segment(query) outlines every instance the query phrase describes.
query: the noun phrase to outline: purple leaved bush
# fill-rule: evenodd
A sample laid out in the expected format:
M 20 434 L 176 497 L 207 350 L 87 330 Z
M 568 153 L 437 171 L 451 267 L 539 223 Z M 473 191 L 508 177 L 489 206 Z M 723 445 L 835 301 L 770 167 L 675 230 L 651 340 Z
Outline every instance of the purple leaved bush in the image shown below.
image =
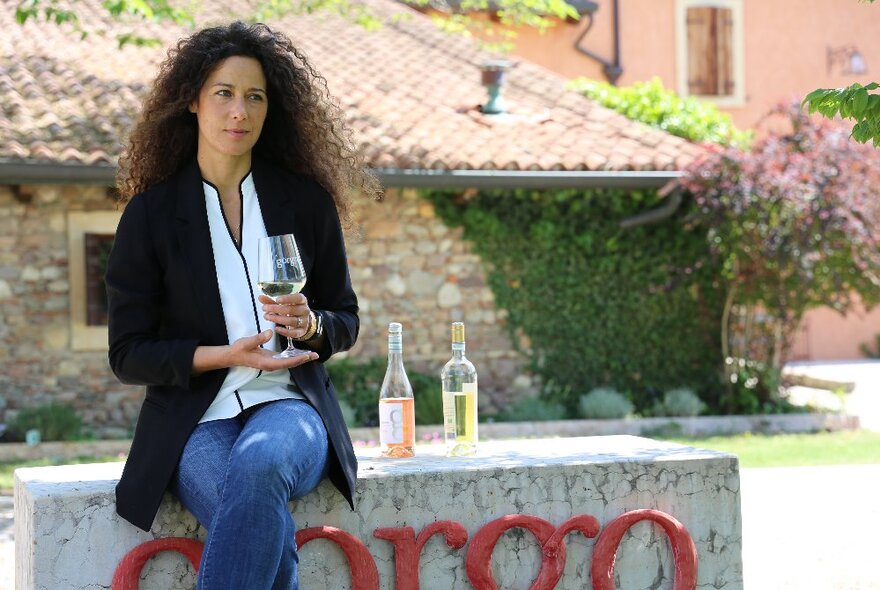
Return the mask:
M 707 155 L 690 166 L 678 184 L 693 197 L 693 206 L 685 221 L 690 229 L 706 233 L 710 264 L 716 264 L 729 287 L 722 334 L 725 356 L 752 358 L 760 355 L 772 366 L 780 367 L 804 312 L 812 307 L 827 305 L 844 312 L 858 300 L 869 307 L 880 301 L 880 150 L 853 141 L 846 125 L 808 115 L 796 105 L 775 108 L 762 123 L 760 136 L 750 151 L 719 147 L 709 148 Z M 761 339 L 772 341 L 767 346 L 755 342 Z

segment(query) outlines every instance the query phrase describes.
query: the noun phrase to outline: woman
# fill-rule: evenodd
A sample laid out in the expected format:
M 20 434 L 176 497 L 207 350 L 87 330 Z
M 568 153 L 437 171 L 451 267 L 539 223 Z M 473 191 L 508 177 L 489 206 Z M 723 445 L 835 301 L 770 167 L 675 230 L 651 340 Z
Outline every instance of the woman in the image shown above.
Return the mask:
M 351 286 L 340 222 L 347 219 L 347 200 L 352 189 L 378 196 L 376 181 L 365 172 L 348 140 L 339 111 L 329 102 L 325 83 L 286 37 L 263 26 L 238 23 L 203 30 L 179 42 L 166 58 L 121 160 L 117 181 L 122 200 L 129 201 L 121 218 L 106 274 L 109 309 L 110 365 L 120 381 L 147 386 L 129 457 L 117 488 L 117 512 L 136 526 L 148 531 L 166 490 L 172 491 L 208 531 L 199 573 L 199 588 L 276 589 L 297 588 L 295 526 L 286 505 L 328 477 L 354 508 L 353 495 L 357 466 L 350 440 L 323 360 L 354 345 L 359 326 L 357 300 Z M 294 233 L 308 274 L 303 292 L 271 299 L 259 294 L 255 276 L 258 237 Z M 271 358 L 289 336 L 310 353 L 290 359 Z

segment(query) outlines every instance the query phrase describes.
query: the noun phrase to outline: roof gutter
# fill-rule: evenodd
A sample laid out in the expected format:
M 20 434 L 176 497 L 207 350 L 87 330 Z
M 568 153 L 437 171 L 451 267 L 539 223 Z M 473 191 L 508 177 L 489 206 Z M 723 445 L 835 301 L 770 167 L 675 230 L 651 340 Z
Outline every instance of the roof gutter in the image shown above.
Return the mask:
M 488 170 L 374 169 L 383 186 L 391 188 L 487 188 L 508 189 L 519 188 L 542 189 L 573 188 L 625 188 L 634 189 L 659 188 L 671 181 L 681 177 L 681 171 L 530 171 Z
M 101 165 L 66 164 L 56 163 L 6 163 L 0 162 L 0 184 L 10 185 L 29 184 L 83 184 L 90 185 L 111 186 L 115 184 L 116 167 L 107 164 Z
M 681 171 L 536 171 L 397 169 L 383 168 L 374 170 L 383 186 L 390 188 L 485 188 L 508 189 L 518 188 L 541 189 L 574 188 L 625 188 L 634 189 L 659 188 L 681 176 Z M 115 184 L 116 166 L 48 163 L 0 163 L 0 184 L 82 184 L 111 186 Z

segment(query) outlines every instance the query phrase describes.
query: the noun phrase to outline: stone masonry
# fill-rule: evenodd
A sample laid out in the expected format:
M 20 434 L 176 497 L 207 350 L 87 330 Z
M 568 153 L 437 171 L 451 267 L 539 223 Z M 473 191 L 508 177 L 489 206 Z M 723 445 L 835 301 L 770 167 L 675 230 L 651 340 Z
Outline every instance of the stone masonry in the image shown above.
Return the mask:
M 54 401 L 72 405 L 86 424 L 108 435 L 119 435 L 129 432 L 139 407 L 141 392 L 118 383 L 110 372 L 105 352 L 74 352 L 71 348 L 70 293 L 69 258 L 83 253 L 68 253 L 67 216 L 69 211 L 112 211 L 116 206 L 104 187 L 44 185 L 19 187 L 16 192 L 7 186 L 0 187 L 0 367 L 0 422 L 8 422 L 18 410 Z
M 104 187 L 90 186 L 35 185 L 18 187 L 0 186 L 0 423 L 9 422 L 20 409 L 56 401 L 72 405 L 88 427 L 101 436 L 125 436 L 133 426 L 142 396 L 141 389 L 119 384 L 110 372 L 105 351 L 74 351 L 71 346 L 71 293 L 70 260 L 83 252 L 68 252 L 68 213 L 114 211 L 117 206 Z M 523 357 L 514 352 L 504 330 L 504 314 L 496 309 L 478 256 L 471 253 L 459 230 L 448 228 L 436 216 L 432 206 L 411 190 L 391 190 L 381 202 L 358 202 L 353 209 L 353 224 L 347 236 L 352 279 L 362 306 L 360 340 L 348 356 L 354 360 L 384 357 L 388 321 L 404 323 L 405 360 L 409 369 L 437 374 L 449 355 L 449 322 L 465 320 L 468 332 L 468 355 L 480 370 L 481 390 L 488 397 L 507 390 L 522 368 Z
M 419 197 L 415 190 L 389 191 L 382 202 L 360 202 L 355 212 L 357 223 L 347 240 L 353 284 L 361 302 L 361 335 L 350 355 L 362 358 L 385 357 L 388 321 L 398 321 L 404 325 L 404 361 L 409 369 L 437 374 L 450 356 L 450 322 L 463 320 L 466 325 L 467 355 L 478 368 L 482 392 L 502 403 L 502 397 L 522 368 L 523 357 L 515 352 L 504 329 L 505 313 L 495 307 L 493 295 L 486 282 L 481 260 L 461 238 L 461 230 L 448 228 L 436 215 L 432 205 Z

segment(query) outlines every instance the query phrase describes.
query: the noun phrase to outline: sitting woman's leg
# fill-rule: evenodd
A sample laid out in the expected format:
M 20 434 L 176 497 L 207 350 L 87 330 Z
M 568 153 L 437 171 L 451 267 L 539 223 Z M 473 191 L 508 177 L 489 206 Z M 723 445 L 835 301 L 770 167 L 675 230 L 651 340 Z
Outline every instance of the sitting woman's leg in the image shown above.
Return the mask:
M 171 491 L 194 516 L 205 529 L 210 530 L 215 510 L 219 504 L 226 476 L 228 460 L 233 447 L 243 427 L 237 418 L 205 422 L 198 425 L 190 436 L 179 462 L 171 484 Z
M 231 450 L 220 500 L 212 517 L 199 575 L 202 590 L 232 589 L 255 589 L 291 590 L 297 588 L 297 558 L 295 540 L 295 526 L 287 502 L 314 489 L 326 474 L 328 446 L 327 434 L 320 416 L 307 402 L 300 400 L 282 400 L 261 406 L 248 418 Z

